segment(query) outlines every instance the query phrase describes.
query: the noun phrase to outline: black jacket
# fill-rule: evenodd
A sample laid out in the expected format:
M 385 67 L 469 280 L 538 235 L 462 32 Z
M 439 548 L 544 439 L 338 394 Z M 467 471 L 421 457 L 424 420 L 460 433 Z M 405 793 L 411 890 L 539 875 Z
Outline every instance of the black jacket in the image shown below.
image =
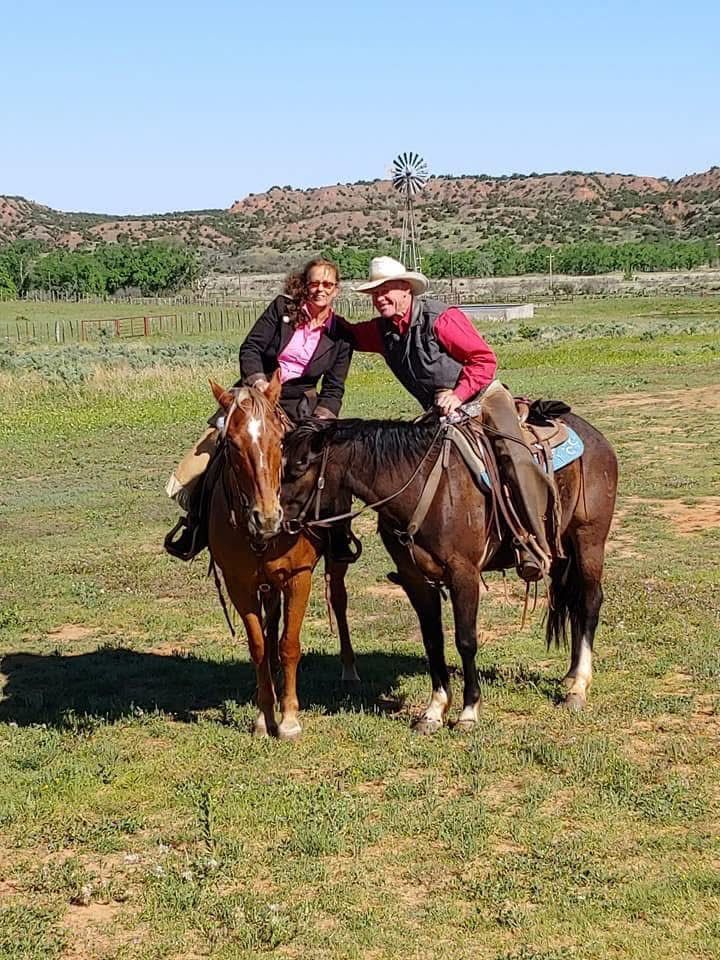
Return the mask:
M 286 413 L 295 421 L 313 413 L 316 405 L 337 416 L 340 409 L 353 348 L 343 336 L 336 319 L 329 331 L 323 331 L 317 347 L 302 376 L 285 382 L 282 387 L 280 402 Z M 288 315 L 289 299 L 282 294 L 272 302 L 258 319 L 241 346 L 239 356 L 242 384 L 250 385 L 262 378 L 269 379 L 278 367 L 278 356 L 287 345 L 294 331 Z M 318 395 L 317 384 L 321 377 L 323 381 Z

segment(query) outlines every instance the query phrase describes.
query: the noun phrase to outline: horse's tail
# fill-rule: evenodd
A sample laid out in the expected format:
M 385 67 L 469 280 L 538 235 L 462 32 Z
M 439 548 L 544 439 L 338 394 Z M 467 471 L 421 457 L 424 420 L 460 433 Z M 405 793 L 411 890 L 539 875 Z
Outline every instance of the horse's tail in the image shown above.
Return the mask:
M 548 593 L 548 611 L 546 623 L 546 641 L 548 649 L 553 643 L 558 646 L 567 644 L 569 628 L 573 631 L 578 627 L 582 609 L 584 585 L 580 573 L 573 545 L 568 543 L 565 557 L 553 561 L 550 573 L 550 587 Z

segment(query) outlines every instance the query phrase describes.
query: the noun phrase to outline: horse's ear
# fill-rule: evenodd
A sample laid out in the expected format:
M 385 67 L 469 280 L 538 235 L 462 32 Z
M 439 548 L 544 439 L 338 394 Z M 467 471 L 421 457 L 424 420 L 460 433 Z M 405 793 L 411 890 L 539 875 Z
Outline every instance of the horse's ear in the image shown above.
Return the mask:
M 232 404 L 234 398 L 230 392 L 225 390 L 211 379 L 209 383 L 216 400 L 221 407 L 227 412 Z
M 280 396 L 282 383 L 281 385 L 280 369 L 278 367 L 274 373 L 265 392 L 265 396 L 268 401 L 274 405 L 278 402 Z

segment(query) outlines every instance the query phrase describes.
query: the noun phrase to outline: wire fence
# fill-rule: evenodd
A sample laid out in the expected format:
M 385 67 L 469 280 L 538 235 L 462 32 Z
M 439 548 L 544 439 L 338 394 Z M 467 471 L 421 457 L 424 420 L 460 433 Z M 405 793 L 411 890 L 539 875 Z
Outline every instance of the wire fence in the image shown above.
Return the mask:
M 26 301 L 15 301 L 18 312 L 14 319 L 0 319 L 0 343 L 77 343 L 105 338 L 178 337 L 211 335 L 216 336 L 231 333 L 243 336 L 268 305 L 266 300 L 234 300 L 223 298 L 213 305 L 184 297 L 159 297 L 155 298 L 134 298 L 117 301 L 119 312 L 116 317 L 96 317 L 84 304 L 113 303 L 101 298 L 78 300 L 78 314 L 64 317 L 22 315 Z M 433 285 L 432 295 L 447 302 L 462 305 L 486 303 L 499 306 L 524 303 L 545 306 L 565 301 L 640 298 L 660 295 L 658 290 L 646 289 L 630 291 L 573 290 L 559 285 L 554 289 L 526 292 L 491 289 L 479 295 L 441 282 Z M 335 306 L 336 312 L 353 322 L 370 318 L 373 314 L 370 297 L 338 297 Z M 720 297 L 720 290 L 685 289 L 664 292 L 677 296 Z M 131 306 L 150 308 L 136 314 L 128 313 Z
M 230 332 L 246 333 L 267 306 L 267 301 L 240 301 L 233 307 L 202 308 L 172 312 L 150 313 L 112 317 L 83 316 L 81 312 L 75 317 L 29 317 L 18 315 L 14 320 L 0 320 L 0 340 L 18 343 L 77 343 L 107 338 L 166 337 L 175 338 L 184 336 L 221 335 Z M 334 307 L 337 313 L 351 320 L 365 319 L 371 316 L 370 304 L 363 301 L 339 298 Z M 153 298 L 152 305 L 159 306 L 157 299 Z

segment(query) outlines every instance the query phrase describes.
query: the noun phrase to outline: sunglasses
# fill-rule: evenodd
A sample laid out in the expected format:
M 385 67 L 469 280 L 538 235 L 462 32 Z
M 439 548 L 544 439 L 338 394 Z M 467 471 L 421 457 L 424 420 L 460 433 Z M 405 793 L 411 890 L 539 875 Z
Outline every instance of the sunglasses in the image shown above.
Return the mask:
M 320 281 L 311 281 L 307 283 L 308 290 L 317 290 L 321 288 L 326 291 L 330 291 L 336 286 L 336 282 L 324 280 Z

